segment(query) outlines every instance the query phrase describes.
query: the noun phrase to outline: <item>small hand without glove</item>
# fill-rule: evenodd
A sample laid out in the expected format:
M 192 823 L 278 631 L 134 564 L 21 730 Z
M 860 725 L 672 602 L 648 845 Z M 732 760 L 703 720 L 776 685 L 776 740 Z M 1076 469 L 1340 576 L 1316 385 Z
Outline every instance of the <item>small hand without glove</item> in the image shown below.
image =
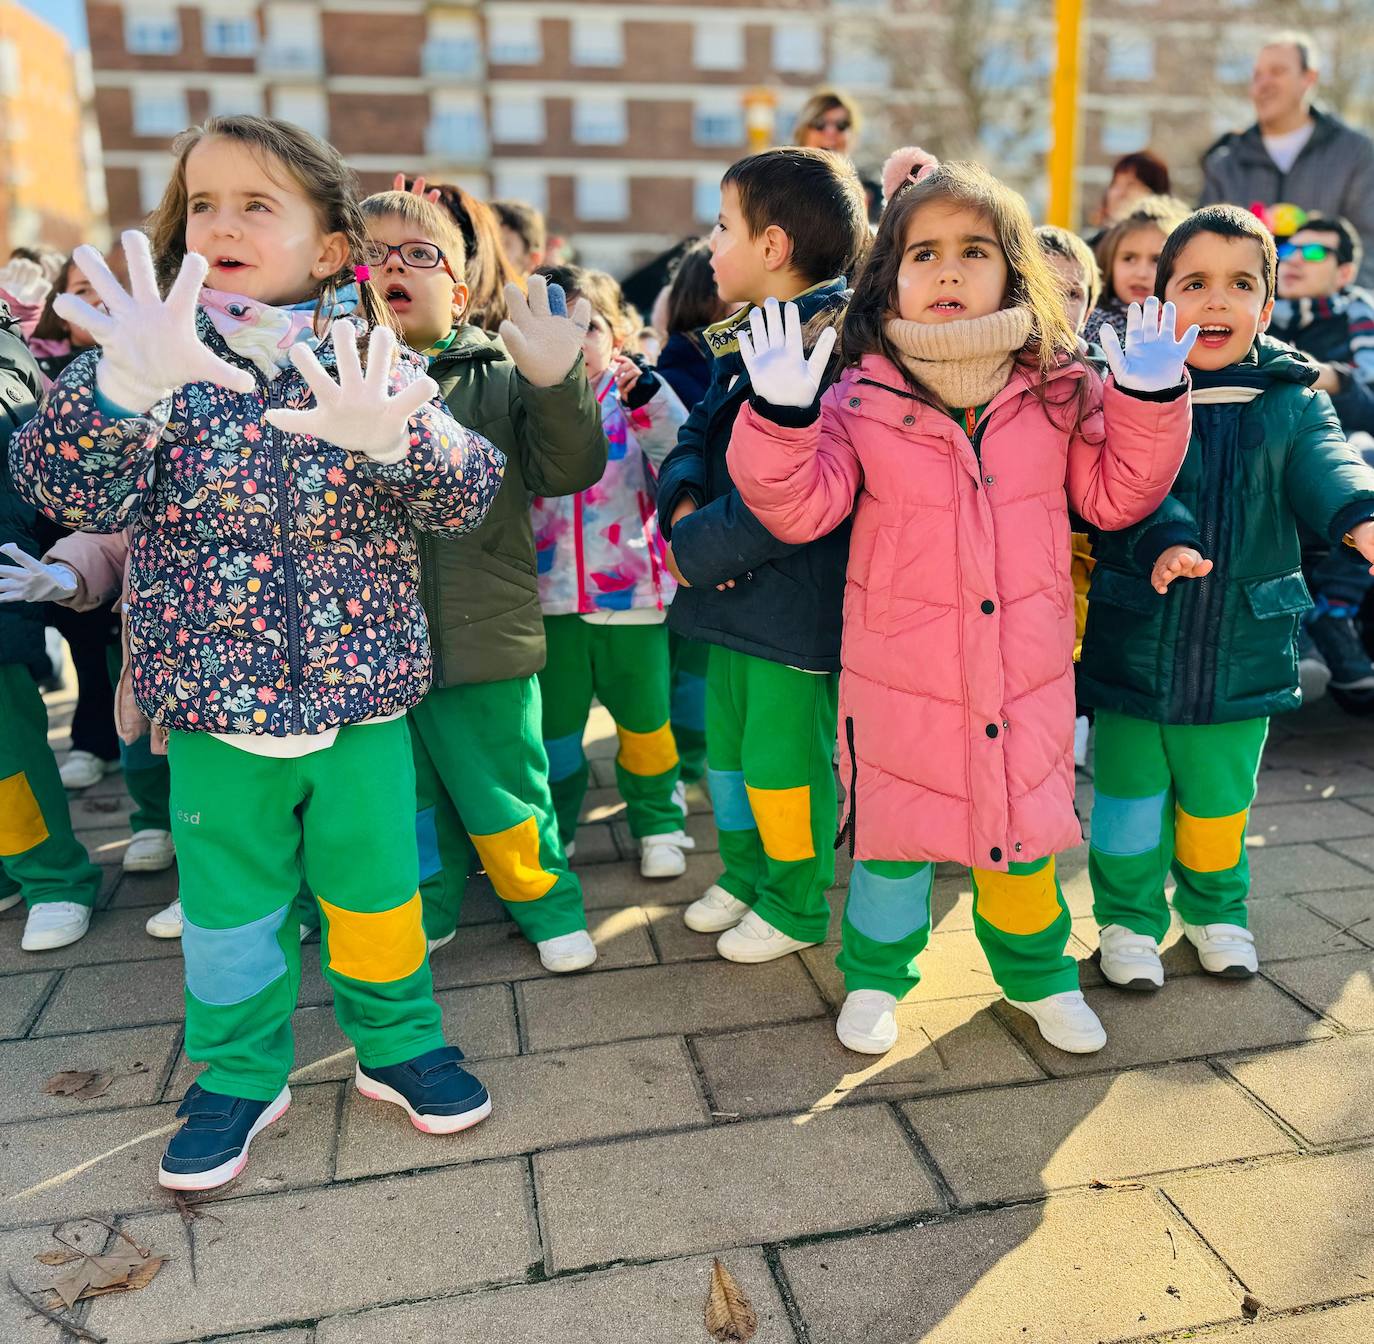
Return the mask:
M 219 358 L 197 337 L 195 321 L 196 303 L 208 267 L 204 257 L 188 253 L 165 301 L 159 295 L 148 239 L 140 232 L 131 229 L 121 235 L 129 270 L 131 292 L 126 292 L 95 249 L 85 245 L 76 248 L 73 258 L 106 307 L 104 313 L 72 294 L 59 295 L 52 306 L 60 317 L 89 331 L 104 351 L 96 369 L 96 383 L 104 398 L 126 411 L 141 414 L 181 386 L 209 380 L 239 394 L 255 390 L 254 375 Z
M 835 329 L 827 327 L 821 334 L 809 358 L 805 355 L 799 310 L 793 302 L 780 307 L 776 299 L 769 297 L 761 310 L 756 307 L 750 312 L 749 319 L 752 334 L 741 331 L 738 338 L 741 355 L 755 392 L 761 399 L 773 405 L 803 408 L 811 406 L 816 399 L 836 337 Z
M 60 601 L 77 593 L 78 581 L 72 570 L 63 564 L 45 564 L 24 552 L 15 542 L 0 545 L 0 553 L 14 561 L 15 565 L 0 565 L 0 602 L 31 602 Z
M 1175 337 L 1176 311 L 1173 302 L 1166 302 L 1161 313 L 1158 298 L 1150 296 L 1142 309 L 1136 302 L 1129 305 L 1124 350 L 1114 329 L 1106 324 L 1100 331 L 1102 350 L 1118 387 L 1141 392 L 1158 392 L 1177 387 L 1184 381 L 1184 364 L 1197 338 L 1199 330 L 1197 325 L 1190 326 L 1182 337 Z
M 1201 579 L 1211 572 L 1214 566 L 1212 560 L 1204 558 L 1195 548 L 1184 545 L 1174 545 L 1165 549 L 1156 561 L 1151 574 L 1151 584 L 1159 594 L 1166 594 L 1170 584 L 1178 578 Z
M 360 329 L 352 322 L 343 318 L 332 324 L 331 332 L 339 380 L 332 379 L 311 350 L 302 341 L 291 346 L 291 359 L 315 395 L 316 405 L 307 410 L 271 409 L 264 416 L 271 425 L 285 432 L 312 436 L 380 464 L 393 464 L 405 459 L 410 447 L 409 419 L 426 403 L 439 395 L 436 382 L 424 374 L 392 396 L 388 387 L 396 350 L 396 335 L 386 326 L 375 326 L 369 338 L 366 375 L 361 368 L 357 344 Z
M 582 343 L 591 322 L 591 306 L 585 298 L 578 299 L 569 318 L 564 290 L 557 284 L 549 285 L 544 276 L 533 275 L 528 278 L 528 297 L 512 282 L 504 287 L 510 317 L 499 325 L 499 334 L 522 376 L 533 385 L 539 387 L 555 386 L 566 378 L 582 349 Z

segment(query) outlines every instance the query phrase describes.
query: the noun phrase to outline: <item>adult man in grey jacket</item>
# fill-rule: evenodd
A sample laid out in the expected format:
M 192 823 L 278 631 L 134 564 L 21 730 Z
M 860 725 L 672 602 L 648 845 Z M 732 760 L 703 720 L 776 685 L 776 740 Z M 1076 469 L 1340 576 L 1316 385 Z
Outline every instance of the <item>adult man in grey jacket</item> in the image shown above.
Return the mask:
M 1258 121 L 1246 131 L 1224 135 L 1203 157 L 1204 183 L 1199 204 L 1233 203 L 1244 207 L 1292 203 L 1305 210 L 1343 216 L 1352 222 L 1362 237 L 1365 253 L 1357 284 L 1374 287 L 1374 141 L 1327 113 L 1312 108 L 1312 98 L 1319 76 L 1311 40 L 1301 33 L 1285 32 L 1267 40 L 1257 55 L 1250 90 Z

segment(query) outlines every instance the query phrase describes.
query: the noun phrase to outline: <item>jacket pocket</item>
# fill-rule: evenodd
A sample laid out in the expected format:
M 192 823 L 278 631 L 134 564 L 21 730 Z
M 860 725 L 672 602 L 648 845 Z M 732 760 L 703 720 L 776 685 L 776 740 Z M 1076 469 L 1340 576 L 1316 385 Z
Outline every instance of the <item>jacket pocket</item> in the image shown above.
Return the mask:
M 1241 581 L 1241 586 L 1255 618 L 1262 620 L 1300 615 L 1310 609 L 1314 603 L 1300 570 L 1285 574 L 1266 578 Z
M 1157 616 L 1162 610 L 1163 599 L 1154 589 L 1148 577 L 1128 573 L 1099 564 L 1093 569 L 1088 594 L 1089 607 L 1095 603 L 1101 603 L 1148 616 Z
M 877 530 L 865 578 L 864 623 L 871 632 L 882 634 L 890 633 L 893 587 L 899 549 L 900 527 L 882 524 Z

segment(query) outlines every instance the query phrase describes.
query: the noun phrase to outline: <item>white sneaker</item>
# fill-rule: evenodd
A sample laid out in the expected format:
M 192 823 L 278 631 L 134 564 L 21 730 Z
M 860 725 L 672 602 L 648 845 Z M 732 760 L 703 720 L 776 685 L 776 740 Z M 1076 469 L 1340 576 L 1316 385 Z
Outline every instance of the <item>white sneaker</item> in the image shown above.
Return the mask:
M 123 855 L 122 866 L 125 872 L 160 872 L 171 866 L 176 855 L 170 831 L 155 829 L 145 829 L 134 833 Z
M 1075 767 L 1080 768 L 1085 768 L 1087 763 L 1089 735 L 1091 725 L 1087 717 L 1080 715 L 1075 720 L 1073 747 L 1073 755 Z
M 106 775 L 119 769 L 119 760 L 105 761 L 91 753 L 79 750 L 72 750 L 58 772 L 65 789 L 80 790 L 92 786 Z
M 640 841 L 641 851 L 641 875 L 646 878 L 674 878 L 683 875 L 686 870 L 686 860 L 684 850 L 694 849 L 695 841 L 681 830 L 673 832 L 642 837 Z
M 1079 990 L 1057 993 L 1035 1001 L 1006 1000 L 1009 1004 L 1032 1017 L 1045 1041 L 1059 1049 L 1069 1053 L 1084 1054 L 1095 1053 L 1105 1046 L 1107 1038 L 1100 1021 Z
M 21 902 L 23 898 L 22 892 L 17 891 L 5 897 L 0 897 L 0 914 L 12 908 Z
M 792 938 L 773 926 L 750 909 L 734 927 L 721 934 L 716 944 L 718 953 L 725 959 L 744 964 L 764 963 L 818 944 Z
M 145 931 L 153 937 L 165 939 L 180 938 L 183 932 L 183 915 L 181 902 L 178 898 L 165 908 L 151 916 L 145 923 Z
M 1192 925 L 1185 922 L 1182 931 L 1196 949 L 1203 969 L 1210 974 L 1228 978 L 1249 978 L 1258 971 L 1258 961 L 1254 936 L 1249 929 L 1229 924 Z
M 686 907 L 683 916 L 685 926 L 698 933 L 720 933 L 735 926 L 750 910 L 749 905 L 735 897 L 719 885 L 713 883 L 702 896 Z
M 1118 987 L 1142 991 L 1152 991 L 1162 987 L 1164 976 L 1158 945 L 1151 936 L 1138 934 L 1121 925 L 1109 924 L 1099 929 L 1100 948 L 1099 959 L 1102 973 L 1109 982 Z
M 21 949 L 27 951 L 52 950 L 66 946 L 79 940 L 88 930 L 92 913 L 91 907 L 72 902 L 39 902 L 30 908 L 21 942 Z
M 449 944 L 456 936 L 456 930 L 439 938 L 427 940 L 427 948 L 429 954 Z
M 687 783 L 680 778 L 673 789 L 673 801 L 680 808 L 685 822 L 689 814 L 689 806 L 687 796 Z
M 567 860 L 571 861 L 575 854 L 576 848 L 576 841 L 569 841 L 564 847 L 564 853 Z
M 586 969 L 597 960 L 597 950 L 587 930 L 579 930 L 569 934 L 539 941 L 536 945 L 541 962 L 546 969 L 554 973 L 567 973 Z
M 1325 695 L 1331 679 L 1331 674 L 1324 661 L 1313 653 L 1299 657 L 1299 673 L 1302 701 L 1305 705 L 1319 699 Z
M 885 992 L 869 989 L 849 991 L 837 1020 L 836 1033 L 842 1044 L 852 1051 L 866 1054 L 881 1055 L 887 1053 L 895 1044 L 898 1038 L 898 1028 L 895 1018 L 896 996 Z

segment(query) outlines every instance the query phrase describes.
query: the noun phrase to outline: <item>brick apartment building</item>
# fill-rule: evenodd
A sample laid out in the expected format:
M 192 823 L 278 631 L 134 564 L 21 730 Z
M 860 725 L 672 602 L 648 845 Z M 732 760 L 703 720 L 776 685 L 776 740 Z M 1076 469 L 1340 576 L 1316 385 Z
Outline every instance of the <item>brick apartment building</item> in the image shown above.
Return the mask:
M 855 93 L 870 115 L 857 160 L 871 171 L 891 144 L 917 141 L 945 155 L 980 155 L 1042 207 L 1053 35 L 1049 0 L 528 0 L 200 0 L 196 3 L 87 0 L 97 113 L 103 138 L 111 224 L 139 220 L 157 198 L 167 174 L 166 144 L 175 131 L 213 112 L 261 111 L 295 120 L 327 136 L 349 157 L 369 189 L 385 184 L 398 167 L 461 183 L 483 195 L 520 197 L 542 206 L 588 262 L 615 271 L 714 220 L 720 171 L 749 147 L 748 117 L 772 115 L 771 140 L 785 142 L 808 91 L 830 81 Z M 1279 0 L 1093 0 L 1086 40 L 1079 178 L 1085 215 L 1097 199 L 1115 156 L 1149 144 L 1170 159 L 1185 195 L 1196 186 L 1198 153 L 1220 132 L 1250 120 L 1245 87 L 1258 38 L 1294 7 Z M 1321 34 L 1341 29 L 1344 10 L 1369 0 L 1308 0 L 1302 17 Z M 1335 57 L 1349 62 L 1352 40 L 1348 33 Z

